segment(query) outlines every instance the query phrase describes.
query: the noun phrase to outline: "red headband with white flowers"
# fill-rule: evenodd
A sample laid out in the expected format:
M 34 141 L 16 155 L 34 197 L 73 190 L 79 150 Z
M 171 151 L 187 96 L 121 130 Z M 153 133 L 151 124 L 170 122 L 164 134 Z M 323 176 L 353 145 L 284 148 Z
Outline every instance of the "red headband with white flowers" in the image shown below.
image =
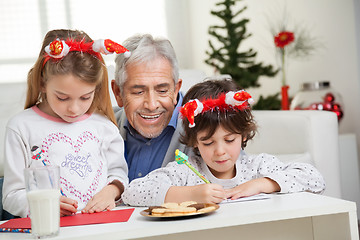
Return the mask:
M 226 93 L 221 94 L 218 98 L 214 99 L 208 99 L 201 101 L 197 99 L 191 100 L 184 105 L 180 110 L 182 116 L 187 118 L 189 122 L 189 127 L 191 128 L 195 126 L 194 118 L 199 114 L 204 112 L 217 110 L 218 111 L 224 111 L 232 109 L 243 110 L 251 108 L 249 105 L 254 103 L 254 101 L 249 93 L 243 90 L 241 90 L 236 92 L 230 91 Z
M 66 56 L 69 52 L 73 51 L 86 52 L 100 58 L 100 53 L 105 54 L 111 54 L 115 52 L 116 54 L 124 53 L 126 58 L 130 56 L 130 51 L 121 45 L 109 39 L 104 39 L 106 40 L 100 39 L 95 41 L 89 42 L 81 41 L 77 41 L 73 39 L 69 39 L 65 41 L 64 40 L 56 39 L 47 46 L 45 48 L 46 56 L 43 65 L 51 58 L 57 59 L 61 59 Z

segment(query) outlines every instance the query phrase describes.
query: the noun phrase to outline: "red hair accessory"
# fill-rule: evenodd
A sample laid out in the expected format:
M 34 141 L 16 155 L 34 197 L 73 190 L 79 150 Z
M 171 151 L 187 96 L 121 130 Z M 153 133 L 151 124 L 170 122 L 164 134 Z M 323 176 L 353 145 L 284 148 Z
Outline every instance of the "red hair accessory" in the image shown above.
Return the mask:
M 116 54 L 124 53 L 126 57 L 130 57 L 131 54 L 130 51 L 121 45 L 109 39 L 100 39 L 92 42 L 78 41 L 71 39 L 65 40 L 56 39 L 47 46 L 45 48 L 46 55 L 43 65 L 51 58 L 60 59 L 66 56 L 69 52 L 73 51 L 86 52 L 91 54 L 100 59 L 100 53 L 106 54 L 118 53 Z
M 131 52 L 121 45 L 109 39 L 104 39 L 106 40 L 100 39 L 95 41 L 94 42 L 92 47 L 95 52 L 99 52 L 105 54 L 105 55 L 114 53 L 114 52 L 118 54 L 124 53 L 125 57 L 130 57 L 131 53 L 129 53 Z
M 194 118 L 199 114 L 204 112 L 217 110 L 220 111 L 225 111 L 231 109 L 242 110 L 249 109 L 249 105 L 254 103 L 254 101 L 249 93 L 243 90 L 241 90 L 236 92 L 230 91 L 226 93 L 221 94 L 217 99 L 207 99 L 200 101 L 197 99 L 191 100 L 184 105 L 180 110 L 182 116 L 187 118 L 189 122 L 189 127 L 191 128 L 195 126 Z
M 49 44 L 49 45 L 45 47 L 45 51 L 50 57 L 57 58 L 61 58 L 68 54 L 69 50 L 70 50 L 69 46 L 65 43 L 65 41 L 57 39 Z

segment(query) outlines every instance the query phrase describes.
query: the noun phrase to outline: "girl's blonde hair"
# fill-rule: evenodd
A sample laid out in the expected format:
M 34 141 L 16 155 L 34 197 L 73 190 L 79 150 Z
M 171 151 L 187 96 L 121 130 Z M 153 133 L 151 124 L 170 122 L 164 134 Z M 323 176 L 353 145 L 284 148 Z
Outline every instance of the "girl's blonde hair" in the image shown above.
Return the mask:
M 27 79 L 27 94 L 24 108 L 26 109 L 46 100 L 46 94 L 42 92 L 42 90 L 50 76 L 71 74 L 83 80 L 84 82 L 96 85 L 95 93 L 93 101 L 87 113 L 97 112 L 107 117 L 116 125 L 116 122 L 112 107 L 108 85 L 108 72 L 104 61 L 101 56 L 98 58 L 90 53 L 73 51 L 70 52 L 64 57 L 61 60 L 51 59 L 44 63 L 46 55 L 45 51 L 45 47 L 58 38 L 58 39 L 63 40 L 72 39 L 78 41 L 84 40 L 86 43 L 93 40 L 84 32 L 76 30 L 59 29 L 50 31 L 46 34 L 37 60 L 33 67 L 29 71 Z

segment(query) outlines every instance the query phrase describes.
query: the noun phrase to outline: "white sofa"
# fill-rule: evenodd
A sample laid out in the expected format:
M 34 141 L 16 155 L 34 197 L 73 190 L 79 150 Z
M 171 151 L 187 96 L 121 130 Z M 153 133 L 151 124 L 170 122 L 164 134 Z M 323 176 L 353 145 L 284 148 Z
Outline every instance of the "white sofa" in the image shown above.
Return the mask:
M 4 176 L 3 175 L 4 149 L 4 143 L 5 131 L 6 125 L 10 117 L 23 110 L 26 96 L 26 83 L 0 83 L 0 154 L 1 152 L 0 159 L 0 177 Z
M 275 155 L 285 162 L 293 161 L 302 162 L 307 162 L 315 165 L 322 174 L 326 182 L 326 188 L 324 195 L 340 198 L 342 197 L 341 190 L 341 184 L 338 137 L 338 121 L 335 113 L 326 111 L 315 111 L 311 110 L 303 111 L 254 111 L 254 115 L 259 127 L 258 132 L 252 141 L 249 141 L 248 145 L 244 150 L 249 154 L 255 154 L 263 152 Z

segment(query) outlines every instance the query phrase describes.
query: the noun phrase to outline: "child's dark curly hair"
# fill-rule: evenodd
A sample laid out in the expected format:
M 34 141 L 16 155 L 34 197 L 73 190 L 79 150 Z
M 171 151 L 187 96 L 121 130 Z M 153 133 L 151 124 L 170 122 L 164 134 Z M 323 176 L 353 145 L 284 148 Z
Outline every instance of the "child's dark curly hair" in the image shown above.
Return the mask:
M 184 144 L 190 147 L 194 147 L 197 142 L 197 134 L 201 131 L 206 131 L 207 133 L 206 139 L 210 138 L 215 132 L 219 125 L 221 126 L 226 130 L 233 133 L 242 134 L 242 148 L 246 148 L 247 141 L 254 137 L 257 127 L 250 109 L 242 110 L 230 109 L 226 111 L 209 111 L 200 114 L 195 117 L 195 127 L 189 128 L 189 121 L 185 118 L 183 118 L 183 125 L 184 133 L 179 140 Z M 242 90 L 231 80 L 211 80 L 211 79 L 197 84 L 190 88 L 184 97 L 183 101 L 183 105 L 193 99 L 198 99 L 201 101 L 210 98 L 217 98 L 222 93 L 226 93 L 230 91 L 237 91 Z M 199 154 L 198 150 L 195 148 L 195 153 Z

